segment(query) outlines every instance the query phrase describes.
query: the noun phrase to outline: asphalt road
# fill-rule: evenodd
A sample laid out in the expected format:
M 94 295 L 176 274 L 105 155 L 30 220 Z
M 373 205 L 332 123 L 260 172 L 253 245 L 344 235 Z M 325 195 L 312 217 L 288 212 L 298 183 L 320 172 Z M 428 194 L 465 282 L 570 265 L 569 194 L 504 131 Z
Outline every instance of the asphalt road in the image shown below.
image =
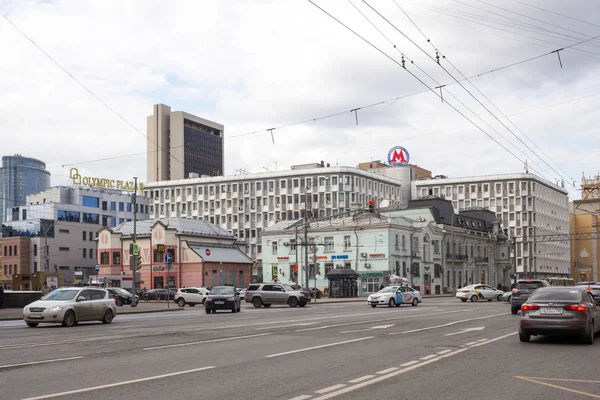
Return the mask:
M 516 334 L 518 316 L 511 315 L 508 304 L 495 302 L 463 303 L 451 298 L 427 299 L 419 307 L 372 308 L 363 303 L 330 304 L 294 308 L 273 306 L 269 309 L 243 308 L 241 313 L 222 312 L 208 315 L 199 307 L 181 312 L 118 316 L 111 325 L 84 323 L 72 328 L 57 326 L 26 327 L 22 321 L 0 321 L 0 399 L 158 399 L 296 399 L 453 399 L 476 398 L 492 399 L 535 398 L 553 399 L 600 398 L 600 366 L 596 356 L 600 342 L 591 346 L 565 340 L 534 338 L 531 343 L 520 343 Z

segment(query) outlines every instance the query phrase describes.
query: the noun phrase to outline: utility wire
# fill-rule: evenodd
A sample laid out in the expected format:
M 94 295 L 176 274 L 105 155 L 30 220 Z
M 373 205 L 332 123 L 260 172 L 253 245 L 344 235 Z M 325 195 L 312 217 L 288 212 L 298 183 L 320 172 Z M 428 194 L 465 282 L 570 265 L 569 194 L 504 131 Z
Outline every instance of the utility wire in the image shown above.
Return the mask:
M 29 36 L 23 31 L 0 9 L 0 13 L 7 22 L 33 45 L 38 50 L 48 58 L 53 63 L 72 79 L 81 87 L 106 108 L 138 133 L 154 143 L 163 151 L 167 151 L 173 159 L 183 164 L 183 162 L 174 156 L 169 151 L 165 149 L 141 131 L 131 123 L 128 120 L 101 98 L 97 95 L 76 77 L 64 67 Z
M 460 82 L 439 62 L 435 59 L 421 47 L 411 39 L 402 31 L 399 29 L 379 12 L 369 4 L 366 0 L 361 0 L 398 32 L 408 40 L 429 58 L 436 63 L 470 95 L 474 99 L 518 140 L 528 148 L 532 152 L 537 155 L 525 142 L 521 139 L 484 104 L 474 95 Z M 560 176 L 561 174 L 556 171 L 553 167 L 540 157 L 538 156 L 544 163 Z M 459 72 L 465 79 L 466 77 L 460 71 Z M 588 40 L 593 40 L 594 38 Z M 577 189 L 577 188 L 573 185 Z
M 567 181 L 571 182 L 575 180 L 571 177 L 550 157 L 517 125 L 498 107 L 468 78 L 464 75 L 460 69 L 453 64 L 433 43 L 410 17 L 398 3 L 396 0 L 393 0 L 398 7 L 432 47 L 437 52 L 443 55 L 443 58 L 465 79 L 506 119 L 525 137 L 547 158 L 555 164 L 557 168 L 561 170 L 567 177 Z M 527 144 L 511 131 L 511 133 L 535 155 L 558 175 L 561 179 L 565 178 L 551 166 L 540 156 L 527 145 Z
M 521 4 L 537 9 L 543 11 L 559 16 L 579 22 L 587 24 L 591 26 L 598 27 L 600 28 L 600 25 L 588 22 L 580 19 L 574 18 L 564 14 L 559 13 L 540 7 L 517 0 L 512 0 L 514 1 Z
M 418 77 L 409 70 L 403 67 L 399 62 L 352 29 L 337 18 L 318 5 L 312 0 L 306 0 L 328 16 L 348 30 L 366 43 L 381 54 L 402 68 L 423 85 L 437 97 L 441 99 L 441 97 L 434 89 L 430 87 Z M 458 109 L 449 102 L 445 101 L 444 103 L 451 107 L 455 111 L 500 146 L 519 161 L 520 163 L 524 162 L 509 149 L 484 130 Z

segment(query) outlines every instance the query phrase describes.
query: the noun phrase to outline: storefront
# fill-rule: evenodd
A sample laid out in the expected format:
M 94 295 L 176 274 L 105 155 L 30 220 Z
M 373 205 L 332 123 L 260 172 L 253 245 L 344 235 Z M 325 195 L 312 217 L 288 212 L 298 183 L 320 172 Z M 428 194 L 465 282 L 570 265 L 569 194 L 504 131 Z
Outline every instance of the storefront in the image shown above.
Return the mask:
M 340 269 L 333 269 L 327 274 L 329 295 L 332 298 L 339 298 L 358 297 L 358 280 L 357 282 L 358 275 L 354 270 L 350 269 L 338 268 Z

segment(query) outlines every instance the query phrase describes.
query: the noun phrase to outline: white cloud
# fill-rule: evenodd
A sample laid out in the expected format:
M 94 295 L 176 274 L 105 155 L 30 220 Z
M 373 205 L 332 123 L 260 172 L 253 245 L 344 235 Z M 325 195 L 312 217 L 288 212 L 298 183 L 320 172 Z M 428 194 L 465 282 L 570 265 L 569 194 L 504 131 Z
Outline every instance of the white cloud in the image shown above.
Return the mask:
M 330 119 L 274 130 L 275 146 L 267 132 L 231 139 L 236 134 L 258 131 L 341 111 L 423 90 L 421 85 L 407 73 L 340 26 L 309 3 L 277 0 L 213 2 L 181 1 L 88 1 L 66 0 L 50 2 L 2 0 L 0 6 L 17 25 L 54 58 L 144 134 L 146 117 L 155 103 L 164 103 L 226 125 L 226 173 L 233 173 L 237 167 L 259 172 L 264 167 L 286 169 L 292 164 L 321 161 L 350 165 L 369 159 L 384 159 L 390 146 L 401 143 L 411 151 L 412 161 L 437 173 L 460 176 L 522 171 L 524 166 L 429 92 L 358 112 L 359 126 L 350 112 Z M 49 60 L 2 18 L 0 22 L 0 93 L 0 126 L 3 154 L 18 153 L 43 159 L 52 167 L 53 183 L 66 183 L 67 168 L 60 165 L 145 151 L 145 138 L 114 115 Z M 528 30 L 519 31 L 517 22 L 447 0 L 401 3 L 432 41 L 466 75 L 477 74 L 574 43 L 568 36 L 587 37 L 514 15 L 476 2 L 469 3 L 521 21 Z M 477 78 L 472 81 L 508 115 L 599 92 L 600 41 L 596 40 L 578 48 L 595 54 L 566 50 L 560 53 L 565 67 L 561 69 L 554 55 Z M 578 179 L 583 171 L 597 171 L 599 96 L 516 115 L 511 119 L 572 177 Z M 450 83 L 453 79 L 360 2 L 353 2 L 403 51 L 438 82 Z M 401 56 L 344 0 L 317 2 L 398 60 Z M 145 179 L 145 155 L 79 165 L 83 173 L 127 179 L 135 175 Z M 526 153 L 531 166 L 550 177 L 557 175 L 528 151 L 455 83 L 446 88 Z M 587 35 L 598 35 L 599 29 L 507 0 L 493 3 Z M 594 23 L 595 6 L 582 0 L 568 2 L 536 0 L 533 4 Z M 369 2 L 431 54 L 435 53 L 392 2 Z M 505 23 L 500 31 L 482 25 L 492 23 L 480 17 L 477 24 L 442 14 L 422 4 L 463 13 L 476 13 Z M 492 135 L 498 136 L 445 92 L 444 97 Z M 431 85 L 436 85 L 408 62 L 408 68 Z M 441 63 L 458 78 L 459 74 L 445 60 Z M 524 159 L 504 138 L 499 140 Z

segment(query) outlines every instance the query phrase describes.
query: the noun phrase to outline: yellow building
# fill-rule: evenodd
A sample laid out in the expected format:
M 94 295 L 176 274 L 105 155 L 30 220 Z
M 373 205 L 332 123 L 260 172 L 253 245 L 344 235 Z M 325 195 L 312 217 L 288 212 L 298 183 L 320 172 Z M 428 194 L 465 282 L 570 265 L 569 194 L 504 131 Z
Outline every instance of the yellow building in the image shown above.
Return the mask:
M 598 247 L 598 228 L 600 225 L 600 175 L 593 178 L 582 178 L 582 200 L 575 200 L 570 204 L 569 228 L 571 241 L 570 252 L 572 271 L 572 278 L 576 281 L 599 281 L 598 267 L 600 260 L 600 253 Z

